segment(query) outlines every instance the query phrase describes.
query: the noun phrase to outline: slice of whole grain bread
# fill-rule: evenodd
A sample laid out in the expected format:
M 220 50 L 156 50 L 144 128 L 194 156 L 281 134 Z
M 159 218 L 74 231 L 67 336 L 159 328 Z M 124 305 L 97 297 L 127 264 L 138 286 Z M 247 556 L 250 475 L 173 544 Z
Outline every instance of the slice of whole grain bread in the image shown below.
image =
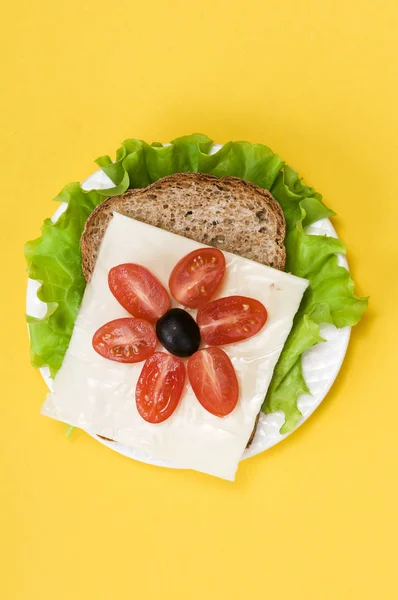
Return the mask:
M 197 173 L 180 173 L 164 177 L 146 188 L 130 190 L 119 196 L 109 198 L 99 205 L 88 218 L 81 238 L 82 266 L 85 279 L 90 280 L 103 236 L 114 211 L 126 216 L 169 231 L 207 245 L 215 247 L 284 271 L 286 256 L 284 244 L 285 232 L 285 218 L 281 208 L 270 192 L 244 180 L 234 177 L 218 178 L 210 175 Z M 254 437 L 259 417 L 258 415 L 247 445 L 249 447 Z
M 281 208 L 270 192 L 242 179 L 231 177 L 218 178 L 210 175 L 197 173 L 180 173 L 164 177 L 146 188 L 130 190 L 119 196 L 109 198 L 99 205 L 88 218 L 81 239 L 83 276 L 89 281 L 94 268 L 101 240 L 114 211 L 126 216 L 189 238 L 201 243 L 218 248 L 284 271 L 285 263 L 285 219 Z

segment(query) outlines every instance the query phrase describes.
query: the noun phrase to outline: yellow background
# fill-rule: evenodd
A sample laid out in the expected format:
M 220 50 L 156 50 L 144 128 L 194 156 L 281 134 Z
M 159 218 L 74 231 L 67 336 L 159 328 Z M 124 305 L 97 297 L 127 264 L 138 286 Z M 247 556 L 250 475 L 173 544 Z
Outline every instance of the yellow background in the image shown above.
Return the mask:
M 135 2 L 95 0 L 3 2 L 0 37 L 2 72 L 0 79 L 1 275 L 1 493 L 0 596 L 6 600 L 101 600 L 119 598 L 191 600 L 256 598 L 322 600 L 397 598 L 396 580 L 398 417 L 397 379 L 398 233 L 397 171 L 398 129 L 398 8 L 397 1 L 287 0 L 283 2 L 202 0 L 199 4 L 181 0 Z M 287 441 L 242 465 L 235 485 L 195 473 L 158 469 L 118 456 L 80 432 L 67 441 L 63 426 L 38 415 L 46 390 L 40 375 L 30 367 L 24 312 L 26 277 L 22 248 L 25 241 L 38 235 L 41 221 L 55 210 L 51 200 L 66 182 L 82 180 L 95 169 L 91 159 L 114 150 L 126 136 L 165 141 L 198 130 L 221 142 L 236 138 L 266 143 L 297 169 L 339 214 L 334 223 L 346 246 L 358 293 L 372 296 L 369 311 L 353 333 L 347 358 L 335 386 L 317 413 Z

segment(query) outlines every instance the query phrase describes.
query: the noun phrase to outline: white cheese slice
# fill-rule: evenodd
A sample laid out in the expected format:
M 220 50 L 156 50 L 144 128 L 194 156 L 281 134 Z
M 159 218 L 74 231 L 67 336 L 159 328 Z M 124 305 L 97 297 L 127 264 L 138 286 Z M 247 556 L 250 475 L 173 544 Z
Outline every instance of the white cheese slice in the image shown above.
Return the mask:
M 109 269 L 126 261 L 143 265 L 153 272 L 167 289 L 170 272 L 178 261 L 189 252 L 203 246 L 194 241 L 145 224 L 115 213 L 105 233 L 91 281 L 86 288 L 69 347 L 60 370 L 54 379 L 53 392 L 49 394 L 42 410 L 43 414 L 147 452 L 156 457 L 183 467 L 196 470 L 230 480 L 234 479 L 238 464 L 267 391 L 275 365 L 292 326 L 293 319 L 308 283 L 302 279 L 226 252 L 227 273 L 217 296 L 242 295 L 255 298 L 266 306 L 268 313 L 267 323 L 257 335 L 245 341 L 224 347 L 235 368 L 240 388 L 240 398 L 237 406 L 228 417 L 219 418 L 207 412 L 197 400 L 188 382 L 178 407 L 172 416 L 162 424 L 149 424 L 140 417 L 136 408 L 135 389 L 143 364 L 120 364 L 103 358 L 92 349 L 92 336 L 97 329 L 110 320 L 129 315 L 119 304 L 109 290 L 107 280 Z M 196 311 L 190 311 L 195 317 Z

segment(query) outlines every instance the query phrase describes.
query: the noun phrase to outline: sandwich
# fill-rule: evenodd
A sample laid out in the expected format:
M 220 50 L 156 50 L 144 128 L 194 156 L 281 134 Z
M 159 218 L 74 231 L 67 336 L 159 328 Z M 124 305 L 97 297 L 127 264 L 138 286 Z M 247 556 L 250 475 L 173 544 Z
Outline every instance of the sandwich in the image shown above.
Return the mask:
M 116 162 L 105 156 L 97 161 L 114 185 L 108 189 L 84 191 L 79 184 L 69 184 L 58 198 L 68 206 L 57 222 L 44 222 L 42 237 L 26 245 L 29 277 L 41 281 L 37 297 L 48 305 L 44 318 L 28 318 L 31 340 L 31 358 L 35 367 L 49 366 L 54 385 L 42 409 L 43 414 L 171 464 L 233 480 L 245 447 L 252 442 L 260 412 L 284 412 L 283 434 L 292 431 L 302 418 L 296 401 L 308 390 L 302 371 L 302 352 L 322 341 L 319 324 L 327 322 L 341 328 L 357 323 L 368 300 L 355 297 L 350 273 L 338 264 L 336 254 L 346 251 L 339 239 L 307 235 L 305 227 L 333 214 L 323 203 L 321 196 L 301 182 L 295 173 L 265 146 L 231 142 L 212 154 L 212 141 L 202 135 L 182 137 L 167 147 L 128 139 L 117 153 Z

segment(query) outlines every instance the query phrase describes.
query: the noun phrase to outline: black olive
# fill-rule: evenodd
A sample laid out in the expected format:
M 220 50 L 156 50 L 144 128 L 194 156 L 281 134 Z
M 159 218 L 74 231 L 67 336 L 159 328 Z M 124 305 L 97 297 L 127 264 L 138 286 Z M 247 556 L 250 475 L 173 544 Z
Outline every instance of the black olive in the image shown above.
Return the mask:
M 184 310 L 177 308 L 172 308 L 167 312 L 157 321 L 156 328 L 156 332 L 159 340 L 162 344 L 170 353 L 179 357 L 187 357 L 192 355 L 198 350 L 200 343 L 200 331 L 198 326 L 190 314 Z

